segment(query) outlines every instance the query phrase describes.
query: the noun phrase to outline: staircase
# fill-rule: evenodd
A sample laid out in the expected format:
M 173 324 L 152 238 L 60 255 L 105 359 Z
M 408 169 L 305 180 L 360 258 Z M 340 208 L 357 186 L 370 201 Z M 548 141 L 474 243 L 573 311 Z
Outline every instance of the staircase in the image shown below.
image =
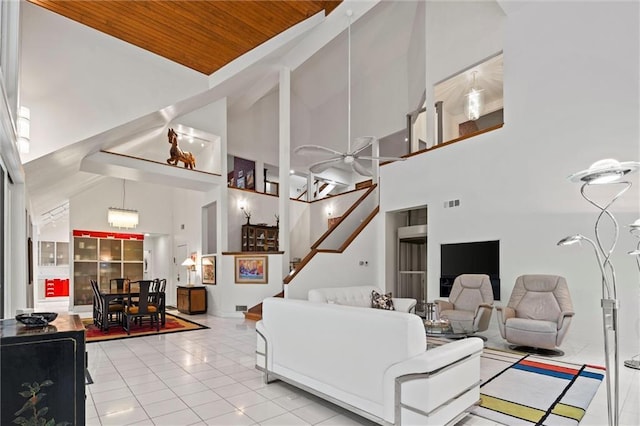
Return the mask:
M 245 319 L 250 320 L 257 321 L 261 320 L 262 316 L 262 303 L 260 303 L 247 310 L 244 314 Z M 284 291 L 283 291 L 273 296 L 275 297 L 279 297 L 283 298 L 284 296 Z
M 361 205 L 365 206 L 364 202 L 376 189 L 378 185 L 372 185 L 342 216 L 339 221 L 320 237 L 312 246 L 310 251 L 300 263 L 293 273 L 287 275 L 283 280 L 283 284 L 290 284 L 302 268 L 311 261 L 314 256 L 320 252 L 342 253 L 349 245 L 379 212 L 379 208 L 376 197 L 374 210 L 366 212 L 366 217 L 361 212 L 355 213 L 357 208 Z M 342 222 L 349 221 L 350 215 L 357 218 L 359 213 L 362 216 L 356 221 L 357 225 L 350 231 L 350 235 L 333 248 L 330 248 L 331 244 L 327 245 L 327 241 L 331 238 L 334 232 Z M 262 317 L 262 302 L 247 310 L 244 315 L 245 319 L 250 320 L 259 321 Z M 276 295 L 273 297 L 284 297 L 284 290 Z
M 313 186 L 317 188 L 313 193 L 313 198 L 314 200 L 323 198 L 330 195 L 328 194 L 335 188 L 336 184 L 330 184 L 326 182 L 323 182 L 318 189 L 318 186 L 320 180 L 315 179 Z M 304 200 L 305 196 L 308 191 L 308 189 L 305 184 L 304 191 L 294 199 L 298 200 Z M 355 188 L 358 189 L 360 188 Z

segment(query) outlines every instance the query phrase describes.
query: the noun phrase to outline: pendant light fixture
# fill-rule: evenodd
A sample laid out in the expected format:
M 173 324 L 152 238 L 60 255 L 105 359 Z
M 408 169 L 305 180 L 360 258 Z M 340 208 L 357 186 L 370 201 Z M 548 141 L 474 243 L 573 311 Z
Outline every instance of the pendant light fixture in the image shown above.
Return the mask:
M 110 207 L 108 210 L 108 222 L 111 227 L 124 228 L 136 228 L 139 222 L 139 215 L 137 210 L 128 210 L 124 208 L 125 198 L 125 184 L 126 182 L 123 178 L 123 189 L 122 208 L 118 208 Z
M 478 71 L 472 71 L 472 84 L 470 89 L 465 96 L 464 106 L 465 114 L 469 120 L 477 120 L 481 115 L 484 104 L 484 93 L 483 89 L 479 88 L 477 85 L 476 79 Z

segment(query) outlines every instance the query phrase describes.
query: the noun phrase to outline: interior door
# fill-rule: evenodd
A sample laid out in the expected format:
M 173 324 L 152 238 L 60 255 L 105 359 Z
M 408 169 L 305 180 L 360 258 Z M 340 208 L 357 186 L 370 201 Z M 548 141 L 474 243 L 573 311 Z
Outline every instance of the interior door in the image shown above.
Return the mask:
M 181 265 L 184 260 L 189 256 L 187 244 L 177 244 L 174 255 L 173 275 L 174 279 L 167 283 L 167 299 L 174 307 L 176 303 L 176 296 L 177 286 L 187 285 L 187 268 Z

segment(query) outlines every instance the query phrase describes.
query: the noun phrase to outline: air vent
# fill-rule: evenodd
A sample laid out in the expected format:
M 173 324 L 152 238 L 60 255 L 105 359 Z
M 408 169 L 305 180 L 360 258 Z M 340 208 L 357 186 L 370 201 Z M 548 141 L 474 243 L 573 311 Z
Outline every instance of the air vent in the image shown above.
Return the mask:
M 247 306 L 245 305 L 236 305 L 235 307 L 235 311 L 238 312 L 246 312 L 247 310 Z
M 458 199 L 456 199 L 454 200 L 445 201 L 444 204 L 444 208 L 448 208 L 457 207 L 460 205 L 460 200 Z

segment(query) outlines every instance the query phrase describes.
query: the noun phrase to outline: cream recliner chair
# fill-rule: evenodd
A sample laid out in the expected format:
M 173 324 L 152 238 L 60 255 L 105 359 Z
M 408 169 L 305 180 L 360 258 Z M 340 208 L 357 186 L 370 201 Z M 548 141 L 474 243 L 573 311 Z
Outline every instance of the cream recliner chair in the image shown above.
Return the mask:
M 549 355 L 563 355 L 563 352 L 557 349 L 566 335 L 567 330 L 574 315 L 573 307 L 565 277 L 553 275 L 523 275 L 517 278 L 508 303 L 506 307 L 497 307 L 499 328 L 502 337 L 510 343 L 514 349 L 520 346 L 524 346 L 526 351 L 540 352 Z
M 436 300 L 438 317 L 449 320 L 452 328 L 454 332 L 463 332 L 471 334 L 481 331 L 487 330 L 490 320 L 493 308 L 494 298 L 491 283 L 488 275 L 480 274 L 462 274 L 455 278 L 448 301 L 442 300 Z

